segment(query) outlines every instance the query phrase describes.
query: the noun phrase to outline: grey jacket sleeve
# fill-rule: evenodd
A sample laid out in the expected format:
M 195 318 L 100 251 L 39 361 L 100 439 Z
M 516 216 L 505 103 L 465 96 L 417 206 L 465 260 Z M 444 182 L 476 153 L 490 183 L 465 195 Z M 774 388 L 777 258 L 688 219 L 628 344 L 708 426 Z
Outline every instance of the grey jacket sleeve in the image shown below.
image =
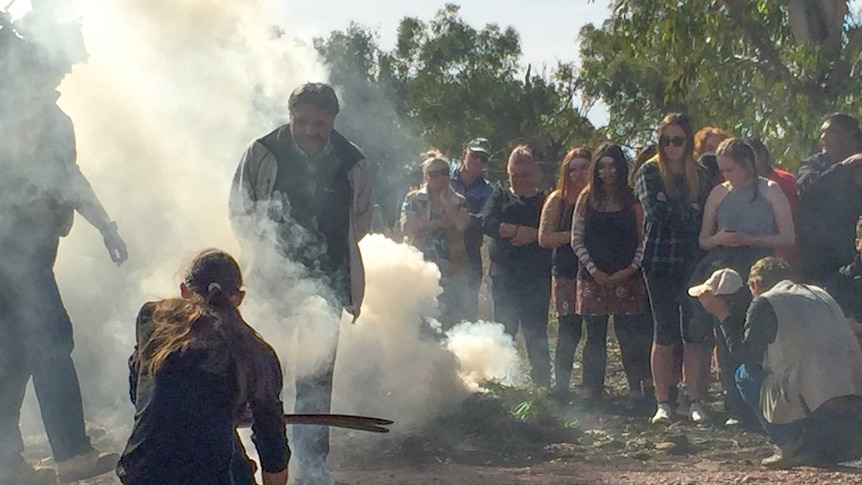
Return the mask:
M 357 242 L 369 232 L 373 213 L 372 196 L 372 185 L 368 165 L 368 161 L 363 159 L 358 163 L 354 173 L 355 198 L 354 215 Z
M 89 182 L 80 169 L 77 163 L 77 153 L 73 123 L 64 113 L 59 119 L 58 133 L 60 146 L 69 147 L 62 155 L 65 160 L 65 169 L 67 177 L 65 196 L 69 205 L 83 217 L 101 233 L 114 229 L 113 223 L 98 198 Z
M 269 151 L 258 142 L 254 141 L 246 149 L 242 156 L 234 175 L 229 194 L 229 216 L 235 235 L 241 244 L 251 238 L 254 233 L 254 219 L 257 203 L 260 199 L 255 183 L 261 162 L 264 157 L 270 155 Z

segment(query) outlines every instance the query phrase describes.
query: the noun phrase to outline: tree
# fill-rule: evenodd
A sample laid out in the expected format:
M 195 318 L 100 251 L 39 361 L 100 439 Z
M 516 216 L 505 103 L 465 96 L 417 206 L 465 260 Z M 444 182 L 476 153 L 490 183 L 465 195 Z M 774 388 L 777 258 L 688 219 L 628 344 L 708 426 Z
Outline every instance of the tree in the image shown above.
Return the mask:
M 862 112 L 862 29 L 844 0 L 615 0 L 612 17 L 599 28 L 589 25 L 581 30 L 582 64 L 577 83 L 587 100 L 601 100 L 608 105 L 611 122 L 605 129 L 611 138 L 641 142 L 654 137 L 654 126 L 666 111 L 687 110 L 698 124 L 715 123 L 742 135 L 758 135 L 766 140 L 776 158 L 792 165 L 812 151 L 822 115 L 842 110 L 858 115 Z

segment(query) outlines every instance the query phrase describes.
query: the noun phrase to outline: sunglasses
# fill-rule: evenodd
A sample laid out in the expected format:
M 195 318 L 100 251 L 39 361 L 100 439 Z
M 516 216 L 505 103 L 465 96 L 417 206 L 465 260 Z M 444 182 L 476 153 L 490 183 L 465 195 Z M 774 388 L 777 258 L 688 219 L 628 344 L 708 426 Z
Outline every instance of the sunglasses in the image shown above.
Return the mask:
M 678 147 L 682 147 L 685 143 L 685 137 L 672 137 L 662 136 L 659 140 L 659 144 L 664 147 L 671 145 Z
M 430 170 L 426 172 L 426 175 L 430 178 L 435 178 L 447 176 L 449 175 L 449 169 L 443 168 L 436 170 Z

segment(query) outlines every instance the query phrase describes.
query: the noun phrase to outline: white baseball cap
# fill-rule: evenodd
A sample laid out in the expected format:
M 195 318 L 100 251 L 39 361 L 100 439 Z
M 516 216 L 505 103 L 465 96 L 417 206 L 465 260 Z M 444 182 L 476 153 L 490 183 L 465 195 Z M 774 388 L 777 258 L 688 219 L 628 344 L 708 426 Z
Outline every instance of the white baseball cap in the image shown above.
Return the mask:
M 698 297 L 707 292 L 709 292 L 716 296 L 733 294 L 740 290 L 744 285 L 741 276 L 734 270 L 729 268 L 726 268 L 715 271 L 704 283 L 692 287 L 688 289 L 688 294 L 693 297 Z

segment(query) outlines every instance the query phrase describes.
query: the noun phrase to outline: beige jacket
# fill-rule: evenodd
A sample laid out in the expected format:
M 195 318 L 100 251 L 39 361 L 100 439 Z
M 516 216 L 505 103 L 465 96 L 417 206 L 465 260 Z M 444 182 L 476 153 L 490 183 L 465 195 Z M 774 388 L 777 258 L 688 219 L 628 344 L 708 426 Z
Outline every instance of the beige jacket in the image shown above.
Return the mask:
M 760 400 L 764 416 L 769 423 L 783 424 L 803 419 L 831 399 L 844 396 L 862 396 L 862 351 L 857 340 L 852 333 L 838 304 L 821 288 L 784 281 L 760 296 L 766 299 L 774 309 L 778 323 L 775 341 L 767 347 L 763 362 L 763 369 L 769 372 L 761 387 Z

